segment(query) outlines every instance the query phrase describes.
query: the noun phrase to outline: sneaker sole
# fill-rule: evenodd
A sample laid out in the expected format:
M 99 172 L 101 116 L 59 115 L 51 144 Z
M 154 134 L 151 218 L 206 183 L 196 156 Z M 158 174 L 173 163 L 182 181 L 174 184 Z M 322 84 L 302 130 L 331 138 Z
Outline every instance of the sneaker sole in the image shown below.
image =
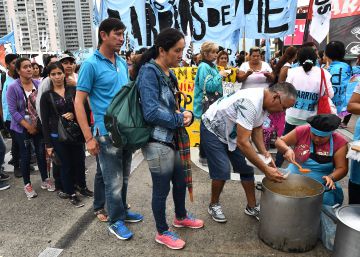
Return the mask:
M 185 245 L 181 247 L 173 247 L 164 243 L 157 239 L 155 239 L 156 242 L 162 245 L 164 245 L 169 248 L 175 250 L 179 250 L 184 248 L 185 246 Z
M 10 188 L 10 185 L 7 185 L 7 186 L 0 188 L 0 191 L 6 190 Z
M 221 223 L 226 223 L 227 221 L 227 219 L 222 219 L 224 220 L 217 219 L 212 215 L 210 210 L 208 208 L 208 212 L 210 216 L 211 216 L 214 221 Z
M 196 229 L 203 228 L 204 226 L 205 225 L 199 226 L 195 226 L 197 227 L 192 226 L 188 226 L 180 225 L 173 223 L 172 225 L 177 228 L 185 228 L 183 227 L 187 228 Z
M 131 239 L 133 235 L 129 236 L 131 237 L 126 238 L 122 237 L 117 234 L 111 229 L 110 228 L 108 229 L 111 234 L 115 235 L 118 239 L 123 240 L 127 240 Z
M 7 181 L 11 178 L 10 177 L 6 177 L 8 178 L 0 179 L 0 182 Z
M 247 215 L 255 218 L 259 221 L 260 220 L 259 217 L 252 214 L 246 210 L 243 212 Z
M 144 219 L 132 220 L 125 220 L 127 219 L 123 220 L 128 223 L 135 223 L 140 222 Z

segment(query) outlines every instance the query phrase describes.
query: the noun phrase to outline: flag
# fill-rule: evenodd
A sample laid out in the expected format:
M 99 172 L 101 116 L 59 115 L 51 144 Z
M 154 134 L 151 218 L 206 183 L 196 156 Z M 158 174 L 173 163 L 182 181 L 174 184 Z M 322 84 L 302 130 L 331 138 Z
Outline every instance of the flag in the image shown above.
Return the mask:
M 311 25 L 310 26 L 310 35 L 320 44 L 326 37 L 329 32 L 330 23 L 331 15 L 331 0 L 329 1 L 325 1 L 325 3 L 324 3 L 320 1 L 316 1 L 313 5 L 312 12 L 313 12 Z
M 10 53 L 16 53 L 15 42 L 14 32 L 13 31 L 1 38 L 0 39 L 0 64 L 4 66 L 4 67 L 6 66 L 5 61 L 5 56 Z
M 310 0 L 309 3 L 307 15 L 306 19 L 304 32 L 303 37 L 303 42 L 307 42 L 309 33 L 309 28 L 313 13 L 313 6 L 314 0 Z

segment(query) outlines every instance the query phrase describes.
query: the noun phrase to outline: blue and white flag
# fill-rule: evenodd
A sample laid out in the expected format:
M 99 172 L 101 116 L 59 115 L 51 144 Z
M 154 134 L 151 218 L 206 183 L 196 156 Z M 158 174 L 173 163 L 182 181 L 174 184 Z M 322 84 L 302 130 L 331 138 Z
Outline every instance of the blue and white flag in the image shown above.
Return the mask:
M 0 45 L 4 45 L 4 46 L 6 50 L 9 46 L 11 49 L 12 53 L 16 53 L 15 39 L 14 32 L 15 31 L 13 31 L 1 38 L 0 39 Z

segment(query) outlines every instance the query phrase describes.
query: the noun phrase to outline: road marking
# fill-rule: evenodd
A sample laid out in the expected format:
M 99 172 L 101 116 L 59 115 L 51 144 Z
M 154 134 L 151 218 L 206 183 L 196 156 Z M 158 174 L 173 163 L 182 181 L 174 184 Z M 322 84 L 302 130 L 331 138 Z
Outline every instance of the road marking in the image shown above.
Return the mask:
M 47 248 L 42 252 L 37 256 L 39 257 L 57 257 L 62 253 L 63 249 L 53 248 L 47 247 L 49 248 Z

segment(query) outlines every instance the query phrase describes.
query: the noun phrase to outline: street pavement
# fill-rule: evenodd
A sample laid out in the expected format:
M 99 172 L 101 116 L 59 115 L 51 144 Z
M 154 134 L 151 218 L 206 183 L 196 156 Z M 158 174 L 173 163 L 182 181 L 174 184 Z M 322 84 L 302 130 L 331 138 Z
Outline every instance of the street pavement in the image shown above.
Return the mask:
M 48 192 L 40 189 L 40 176 L 38 171 L 31 175 L 33 186 L 39 195 L 37 198 L 29 200 L 24 196 L 22 179 L 11 177 L 10 181 L 11 189 L 0 192 L 0 257 L 39 257 L 100 256 L 221 256 L 268 257 L 273 256 L 278 257 L 297 256 L 326 257 L 332 254 L 322 246 L 320 240 L 313 251 L 305 253 L 287 253 L 272 249 L 263 243 L 258 237 L 259 222 L 255 218 L 247 216 L 244 212 L 246 204 L 245 195 L 239 181 L 233 180 L 227 183 L 221 196 L 221 204 L 229 222 L 221 225 L 212 220 L 207 212 L 210 195 L 210 180 L 207 172 L 193 164 L 194 203 L 190 202 L 187 195 L 187 210 L 205 221 L 205 227 L 197 230 L 173 228 L 187 243 L 185 249 L 176 251 L 167 248 L 155 242 L 155 226 L 151 208 L 151 197 L 152 183 L 146 161 L 142 161 L 142 154 L 138 152 L 134 155 L 133 171 L 130 177 L 128 195 L 128 201 L 131 205 L 131 210 L 142 213 L 145 217 L 143 222 L 128 225 L 134 233 L 134 237 L 128 241 L 122 241 L 108 234 L 106 224 L 98 221 L 92 211 L 92 198 L 83 198 L 85 206 L 81 208 L 75 208 L 66 200 L 61 199 L 53 192 Z M 93 189 L 93 179 L 96 167 L 95 157 L 88 156 L 86 161 L 89 171 L 87 175 L 88 188 Z M 168 198 L 167 209 L 167 218 L 170 226 L 174 215 L 174 207 L 170 193 Z M 346 187 L 348 178 L 341 182 Z M 260 193 L 256 192 L 258 201 L 260 200 Z M 345 187 L 345 195 L 347 198 L 347 191 Z M 257 170 L 256 175 L 262 174 Z

